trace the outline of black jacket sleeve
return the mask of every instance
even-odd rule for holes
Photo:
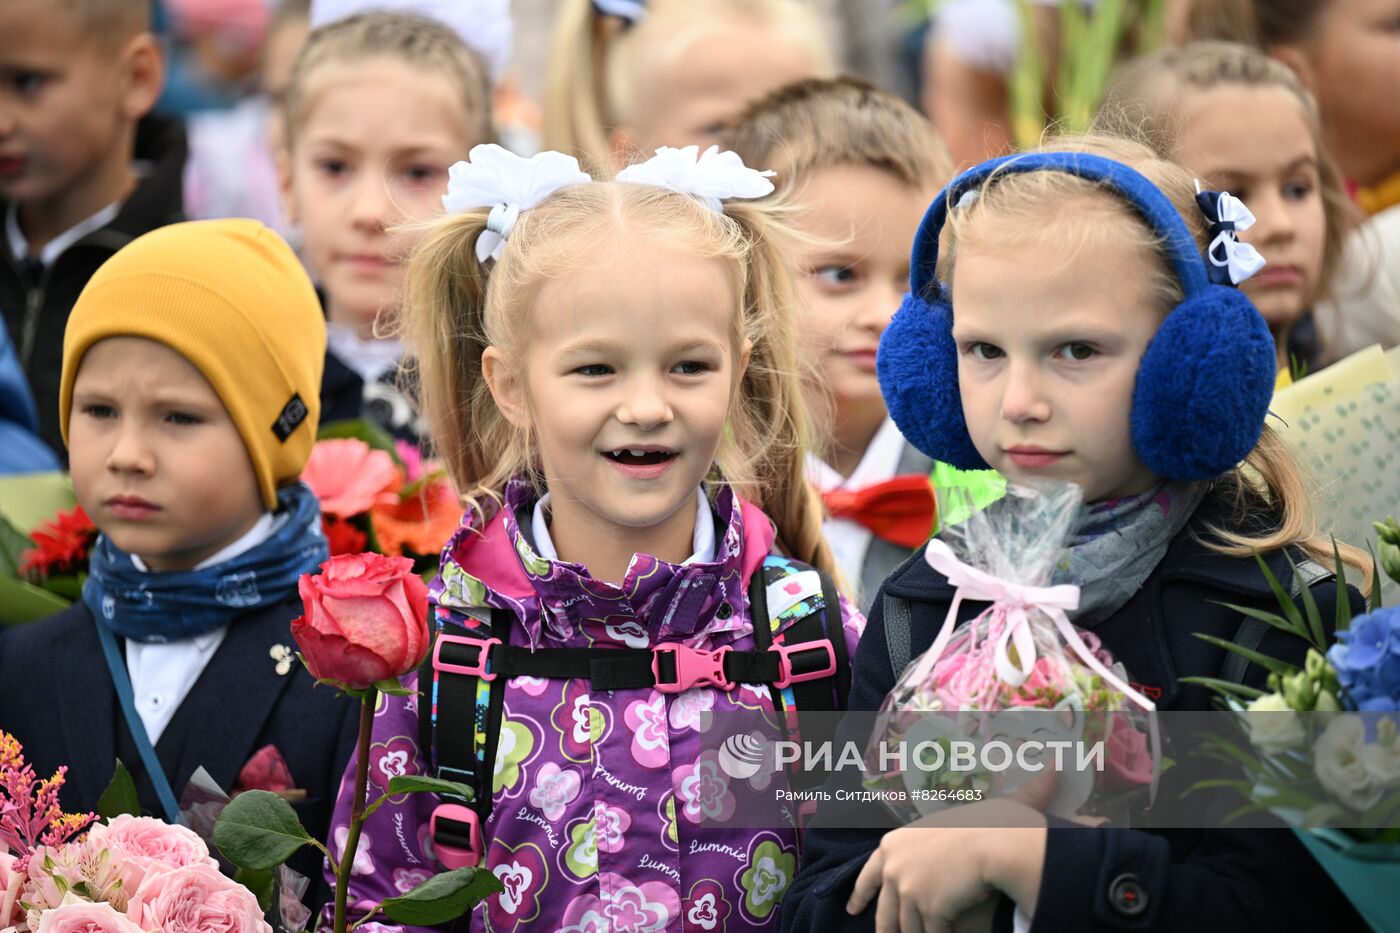
[[[856,875],[880,842],[885,830],[840,828],[839,817],[830,807],[820,806],[803,836],[800,869],[782,903],[781,931],[874,930],[874,905],[858,917],[847,916],[846,907]],[[888,654],[880,593],[876,595],[852,665],[852,684],[849,696],[850,711],[877,711],[895,682]],[[846,717],[837,731],[837,748],[844,747],[844,742],[856,742],[863,746],[868,737],[852,719],[869,717]],[[833,797],[838,789],[850,787],[855,780],[838,771],[824,784],[823,790]]]

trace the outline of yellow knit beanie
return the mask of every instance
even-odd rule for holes
[[[124,247],[98,269],[79,296],[66,327],[60,392],[61,431],[67,443],[73,387],[79,366],[88,348],[107,337],[137,336],[165,344],[190,361],[212,385],[240,433],[256,473],[264,506],[275,511],[278,487],[297,481],[314,444],[320,411],[319,395],[326,345],[324,316],[312,285],[294,253],[279,235],[254,220],[236,219],[173,224],[144,235]]]

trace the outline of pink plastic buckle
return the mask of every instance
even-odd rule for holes
[[[838,671],[833,647],[829,641],[812,641],[795,645],[775,644],[769,649],[779,654],[780,678],[773,683],[776,689],[784,689],[792,684],[814,680],[834,675]],[[824,650],[827,658],[826,667],[821,670],[794,674],[792,667],[792,654],[816,650]]]
[[[729,681],[723,670],[725,656],[731,649],[727,646],[709,652],[680,645],[668,644],[653,648],[652,670],[656,689],[663,693],[679,693],[699,684],[708,684],[727,691],[732,690],[735,685]],[[663,684],[660,668],[662,655],[670,653],[675,659],[676,682]]]
[[[502,643],[496,638],[481,639],[440,633],[435,644],[433,659],[433,666],[437,671],[477,677],[488,682],[496,677],[496,673],[485,671],[491,647]],[[466,665],[443,661],[441,657],[442,650],[445,644],[456,644],[478,647],[478,657],[474,663]]]
[[[460,804],[440,804],[434,810],[430,819],[430,834],[437,859],[449,870],[464,867],[474,867],[481,863],[483,847],[478,814],[468,807]],[[468,844],[466,848],[450,844],[438,835],[444,831],[452,841],[459,841],[465,831]],[[440,826],[440,819],[463,825],[457,826]]]

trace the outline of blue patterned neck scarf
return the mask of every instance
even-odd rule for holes
[[[212,631],[257,608],[280,603],[296,591],[299,575],[313,572],[328,556],[328,547],[322,531],[319,501],[307,486],[299,483],[279,491],[279,513],[288,513],[289,517],[267,540],[240,555],[204,569],[163,573],[138,571],[130,555],[117,549],[104,535],[95,544],[82,599],[94,615],[122,638],[151,643],[179,641]]]
[[[1185,527],[1208,490],[1209,483],[1168,482],[1142,494],[1085,506],[1052,580],[1054,584],[1073,584],[1081,587],[1080,607],[1068,615],[1079,626],[1092,626],[1117,612],[1140,588],[1161,561],[1174,537]]]

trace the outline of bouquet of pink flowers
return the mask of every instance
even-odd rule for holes
[[[57,799],[67,768],[41,781],[24,759],[18,741],[0,730],[0,933],[271,933],[255,895],[221,873],[204,842],[192,831],[150,818],[121,815],[104,824],[93,825],[95,815],[63,813]]]
[[[1079,587],[1050,584],[1081,507],[1080,490],[1067,483],[1031,487],[1008,485],[1005,498],[946,528],[926,546],[925,559],[957,589],[946,618],[930,649],[911,663],[883,703],[866,755],[867,784],[904,820],[941,809],[953,801],[1014,792],[1034,774],[1053,766],[1059,780],[1048,811],[1064,817],[1116,814],[1128,798],[1148,798],[1154,785],[1157,737],[1149,716],[1155,705],[1130,685],[1127,674],[1092,634],[1071,624],[1065,612],[1079,607]],[[956,627],[962,601],[988,602],[989,607],[965,625]]]

